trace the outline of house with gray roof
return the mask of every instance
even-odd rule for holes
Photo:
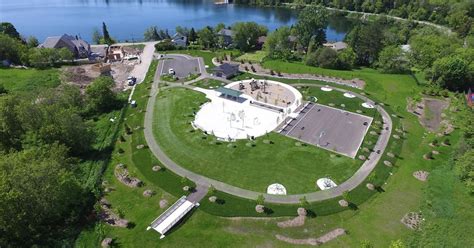
[[[228,79],[232,77],[237,75],[239,72],[239,66],[238,64],[234,64],[224,63],[220,65],[212,69],[212,70],[217,77],[220,77]]]
[[[229,29],[223,28],[225,29],[221,29],[217,34],[218,37],[222,37],[224,42],[224,45],[227,47],[231,45],[232,45],[233,41],[232,39],[233,33],[234,32],[230,29]]]
[[[176,33],[172,38],[171,40],[174,45],[178,47],[186,47],[187,43],[187,37],[184,35],[180,33]]]
[[[65,34],[61,35],[63,36],[58,36],[48,37],[43,43],[38,46],[40,48],[52,48],[57,49],[66,48],[72,52],[75,58],[88,58],[91,52],[90,44],[76,36],[72,36]]]

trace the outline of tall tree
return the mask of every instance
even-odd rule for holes
[[[444,57],[439,59],[435,61],[433,65],[432,74],[432,80],[441,87],[446,88],[450,90],[457,91],[468,90],[466,88],[474,86],[470,82],[472,78],[472,72],[468,62],[459,56],[453,55],[454,56]]]
[[[191,28],[190,32],[189,33],[188,38],[189,42],[195,42],[197,39],[197,35],[194,28]]]
[[[154,41],[161,40],[161,38],[159,34],[158,35],[158,30],[156,26],[151,26],[145,31],[144,36],[144,40],[147,41]]]
[[[198,43],[202,45],[203,47],[207,49],[212,48],[216,46],[217,38],[216,34],[212,28],[210,27],[204,27],[204,28],[198,31]]]
[[[379,52],[382,50],[383,46],[382,25],[377,22],[373,23],[361,24],[357,26],[350,32],[346,38],[347,42],[353,49],[357,56],[357,63],[360,65],[370,65],[377,60]]]
[[[5,34],[11,37],[16,39],[21,40],[20,34],[19,33],[14,26],[14,25],[8,22],[1,22],[0,25],[0,32],[1,34]]]
[[[104,21],[102,24],[102,30],[104,42],[109,45],[113,44],[114,42],[109,33],[106,25]]]
[[[64,146],[52,145],[33,148],[0,156],[0,208],[0,245],[7,247],[56,246],[61,245],[52,241],[64,232],[71,229],[67,225],[75,224],[84,211],[85,201],[84,192],[79,183],[71,171],[72,165],[67,156],[67,150]]]
[[[94,80],[86,89],[86,103],[87,101],[89,111],[93,114],[95,114],[107,112],[116,107],[118,102],[115,94],[112,89],[115,83],[111,77],[103,76]]]
[[[265,36],[268,31],[266,27],[258,24],[254,22],[236,22],[232,27],[233,35],[233,39],[234,45],[242,51],[246,52],[254,49],[257,45],[259,36]]]
[[[273,32],[269,34],[264,45],[267,51],[270,58],[279,59],[289,60],[293,57],[292,52],[292,42],[290,41],[291,29],[287,26],[282,26]]]
[[[390,73],[400,73],[408,71],[409,68],[408,63],[408,58],[401,48],[398,46],[387,46],[380,52],[378,60],[377,65],[380,68],[385,72]]]
[[[309,6],[304,8],[298,16],[297,24],[294,26],[299,42],[304,48],[308,48],[310,42],[312,38],[313,38],[316,45],[319,46],[323,44],[326,40],[326,36],[325,29],[327,27],[328,13],[326,9],[322,7],[318,6]]]

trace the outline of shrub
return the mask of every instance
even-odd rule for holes
[[[176,46],[172,43],[172,41],[168,39],[165,39],[155,45],[155,49],[158,51],[176,50]]]

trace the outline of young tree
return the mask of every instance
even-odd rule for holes
[[[39,44],[39,42],[37,38],[33,36],[29,36],[27,39],[26,43],[28,48],[36,48]]]
[[[20,41],[5,34],[0,34],[0,60],[8,60],[16,64],[20,64],[23,62],[27,62],[24,58],[27,53],[27,49]]]
[[[66,48],[62,48],[58,50],[58,54],[61,60],[64,61],[70,61],[72,62],[74,60],[74,56],[72,52],[68,49]]]
[[[102,76],[94,80],[86,89],[86,102],[88,109],[91,114],[96,114],[103,113],[107,112],[116,107],[118,102],[115,94],[112,89],[115,83],[111,77]]]
[[[326,41],[326,37],[325,28],[327,27],[328,13],[326,9],[322,7],[318,6],[308,6],[302,10],[298,17],[297,24],[296,22],[295,29],[299,42],[304,48],[308,48],[311,39],[314,39],[315,45],[318,46],[322,45]]]
[[[347,69],[345,70],[351,69],[354,67],[356,60],[356,55],[352,48],[349,47],[339,52],[337,56],[338,58],[338,69]]]
[[[94,28],[92,34],[92,40],[94,44],[100,44],[102,39],[103,39],[102,35],[100,33],[98,28]]]

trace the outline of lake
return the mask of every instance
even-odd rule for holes
[[[295,23],[298,11],[284,8],[271,8],[247,6],[229,4],[223,5],[217,5],[210,0],[80,0],[0,0],[0,21],[12,22],[19,32],[24,36],[34,35],[41,41],[48,36],[54,36],[64,34],[78,35],[90,42],[93,29],[100,28],[103,21],[107,24],[110,35],[119,40],[142,40],[145,29],[153,25],[161,29],[168,29],[171,35],[176,26],[191,27],[198,29],[208,25],[213,26],[221,22],[227,25],[240,21],[252,21],[267,26],[271,31],[283,25],[291,25]],[[350,21],[343,17],[331,17],[327,29],[327,40],[338,41],[342,40],[352,25]]]

